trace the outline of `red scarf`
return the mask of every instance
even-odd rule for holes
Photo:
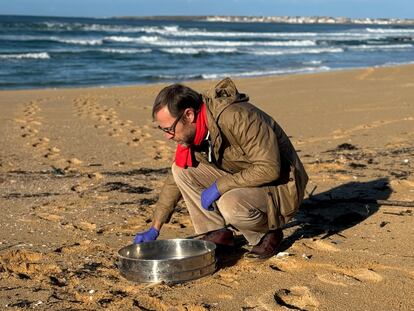
[[[196,121],[196,130],[195,137],[193,142],[190,146],[186,147],[179,144],[177,146],[175,160],[176,165],[183,168],[192,167],[197,163],[194,157],[194,152],[191,147],[192,145],[196,146],[200,145],[206,136],[208,131],[207,124],[206,108],[206,104],[204,102],[201,106],[200,112],[198,113]]]

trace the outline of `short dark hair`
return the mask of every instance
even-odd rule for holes
[[[176,117],[183,111],[187,108],[192,108],[196,111],[199,109],[203,101],[201,94],[190,88],[181,84],[173,84],[162,89],[157,96],[154,102],[152,112],[152,117],[155,118],[155,114],[159,111],[164,107],[167,106],[171,116]]]

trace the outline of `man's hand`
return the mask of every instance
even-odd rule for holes
[[[213,183],[211,186],[201,192],[201,204],[203,208],[209,211],[213,211],[214,209],[212,205],[216,200],[220,198],[221,195],[217,187],[216,183]]]
[[[159,235],[159,231],[153,227],[150,228],[150,229],[144,232],[141,232],[136,235],[134,240],[134,244],[138,244],[143,242],[147,242],[156,240]]]

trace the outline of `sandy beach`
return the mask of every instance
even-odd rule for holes
[[[379,204],[374,200],[414,201],[414,65],[339,71],[314,74],[252,78],[235,80],[239,90],[249,94],[251,102],[273,116],[289,135],[303,162],[310,178],[306,199],[295,221],[285,229],[284,256],[276,256],[266,261],[253,261],[242,257],[248,246],[220,259],[217,270],[213,275],[182,284],[136,284],[123,279],[116,266],[117,250],[131,243],[135,233],[147,229],[164,178],[168,173],[175,149],[174,144],[165,140],[152,122],[151,109],[154,98],[163,85],[70,89],[0,91],[0,309],[77,310],[414,310],[414,208]],[[184,202],[180,203],[170,223],[163,227],[160,239],[184,237],[194,234]],[[215,81],[199,81],[186,84],[199,91],[213,87]]]

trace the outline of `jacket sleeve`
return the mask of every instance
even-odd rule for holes
[[[160,193],[159,198],[156,204],[154,209],[153,216],[154,220],[158,220],[162,224],[168,222],[173,212],[176,205],[181,197],[181,193],[175,182],[172,173],[166,179]]]
[[[247,168],[233,174],[229,174],[221,177],[217,180],[217,186],[221,194],[235,188],[246,187],[257,187],[271,182],[279,178],[281,165],[277,135],[271,126],[265,120],[266,117],[256,109],[234,109],[230,108],[223,112],[219,124],[222,133],[236,143],[241,149],[241,157],[250,164]]]

